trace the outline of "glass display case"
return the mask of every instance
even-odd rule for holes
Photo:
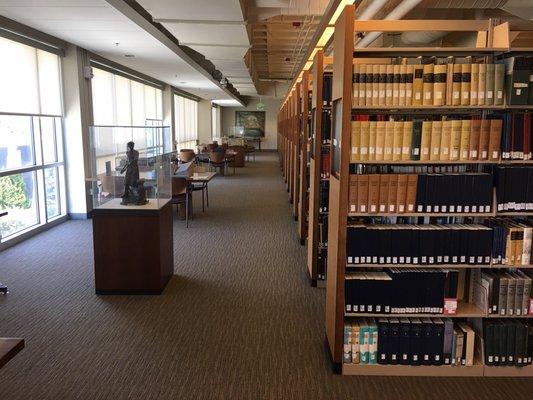
[[[91,176],[90,194],[93,200],[93,209],[159,209],[172,198],[172,167],[171,160],[175,155],[172,151],[171,131],[169,127],[157,126],[127,127],[109,126],[90,126]],[[136,159],[138,166],[138,180],[135,172],[134,188],[139,188],[145,193],[147,202],[131,203],[126,205],[122,204],[128,168],[127,146],[129,142],[134,142],[134,150],[138,152]]]

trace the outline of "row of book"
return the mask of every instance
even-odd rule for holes
[[[533,258],[532,252],[533,222],[529,219],[519,219],[515,220],[507,218],[499,218],[497,219],[491,219],[486,221],[486,225],[490,227],[493,231],[492,256],[492,264],[510,265],[515,266],[526,265],[530,265]]]
[[[319,211],[321,213],[327,213],[329,210],[329,181],[325,180],[321,180],[319,183],[319,199],[318,197]]]
[[[501,148],[501,156],[503,160],[528,160],[532,159],[533,128],[531,124],[531,112],[513,112],[503,114],[503,128]]]
[[[363,313],[406,314],[442,314],[444,310],[445,299],[453,300],[457,298],[458,270],[434,268],[429,269],[417,268],[389,268],[382,271],[359,271],[346,274],[345,283],[345,312]]]
[[[330,144],[331,140],[331,109],[326,109],[322,111],[321,129],[322,143],[323,144]]]
[[[347,264],[412,264],[416,265],[439,264],[476,264],[487,265],[491,263],[493,236],[493,229],[480,224],[450,224],[446,225],[426,224],[358,224],[348,226],[346,243],[347,259]]]
[[[493,320],[485,320],[483,328],[484,361],[487,366],[512,366],[521,367],[532,364],[533,360],[533,324],[528,321],[508,319],[497,319]]]
[[[385,116],[378,116],[381,120],[363,120],[369,116],[357,116],[358,120],[352,121],[351,132],[351,162],[366,161],[390,161],[411,160],[434,161],[485,160],[499,161],[502,131],[502,119],[497,117],[486,119],[473,118],[461,119],[424,120],[420,119],[408,120],[384,120]]]
[[[495,170],[495,182],[496,190],[497,210],[502,212],[511,211],[525,212],[533,210],[533,167],[505,166],[498,166]]]
[[[320,156],[321,160],[320,167],[320,176],[322,179],[326,179],[330,177],[331,163],[331,158],[329,149],[322,149],[321,155]]]
[[[349,211],[361,213],[395,213],[399,214],[406,213],[490,213],[493,201],[493,179],[491,174],[485,173],[449,174],[350,174],[349,189]]]
[[[476,269],[470,271],[472,286],[472,300],[480,309],[489,314],[493,314],[513,316],[523,316],[531,313],[531,289],[532,285],[533,271],[529,270],[484,270]]]
[[[344,364],[372,364],[409,365],[413,366],[428,365],[440,366],[445,365],[470,367],[474,365],[475,335],[474,329],[467,322],[455,322],[448,318],[378,318],[358,318],[346,322],[344,326],[343,360]]]
[[[330,72],[325,72],[323,75],[323,106],[327,107],[332,105],[332,92],[333,78],[333,74]]]
[[[353,64],[353,95],[352,106],[415,106],[420,105],[431,106],[456,105],[466,106],[489,105],[504,105],[505,89],[504,83],[505,71],[505,64],[481,64],[473,63],[453,64],[449,63],[439,64],[430,63],[411,65],[385,64],[377,65]]]

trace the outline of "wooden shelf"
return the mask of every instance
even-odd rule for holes
[[[386,376],[446,376],[451,377],[455,376],[474,377],[481,377],[484,373],[484,365],[480,362],[476,362],[473,366],[469,367],[463,366],[451,366],[447,365],[437,366],[430,366],[422,365],[418,366],[400,365],[365,364],[342,364],[342,375],[364,375],[369,376],[373,375]]]
[[[487,105],[476,106],[446,105],[442,106],[430,105],[422,105],[400,106],[396,105],[390,106],[382,105],[384,106],[358,106],[353,108],[351,112],[360,111],[380,111],[386,114],[399,111],[407,111],[410,113],[413,111],[433,111],[442,113],[442,111],[461,112],[474,112],[482,110],[502,110],[507,109],[505,105],[492,105],[486,106]]]
[[[456,269],[468,269],[472,268],[489,269],[506,269],[510,268],[517,269],[533,269],[533,264],[525,265],[515,265],[493,264],[488,265],[484,264],[346,264],[346,268],[374,268],[378,269],[385,268],[433,268]]]
[[[406,313],[402,314],[392,313],[384,314],[386,313],[351,313],[345,312],[345,317],[380,317],[393,318],[391,317],[400,318],[424,318],[428,317],[430,318],[434,317],[459,318],[480,318],[485,317],[488,315],[478,308],[473,304],[459,301],[456,314],[442,314],[420,313]]]
[[[492,366],[484,365],[484,376],[491,377],[533,377],[533,365],[527,365],[522,367],[508,366]]]
[[[350,164],[382,165],[453,165],[476,164],[501,164],[501,161],[481,160],[448,160],[444,161],[440,160],[394,160],[396,161],[388,160],[360,160],[355,162],[350,162]]]
[[[496,215],[493,213],[432,213],[393,213],[389,214],[383,213],[359,213],[349,212],[347,217],[493,217]]]
[[[373,47],[369,47],[365,48],[355,48],[353,52],[353,57],[380,57],[417,57],[421,55],[442,56],[466,55],[471,56],[485,56],[497,52],[505,52],[509,50],[505,48],[487,48],[465,47],[391,47],[387,48]]]

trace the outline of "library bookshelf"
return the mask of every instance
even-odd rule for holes
[[[313,83],[310,110],[311,123],[309,161],[309,197],[308,212],[309,216],[307,250],[307,259],[308,273],[310,280],[312,286],[317,286],[317,281],[321,278],[324,271],[319,271],[320,258],[325,257],[327,250],[327,244],[321,238],[320,229],[320,225],[323,220],[328,217],[328,211],[320,211],[320,183],[326,180],[321,177],[322,165],[322,161],[321,157],[322,153],[329,150],[329,146],[324,144],[322,127],[323,123],[324,99],[324,78],[326,57],[325,57],[322,49],[316,52],[311,69],[311,78]]]
[[[308,214],[309,192],[309,142],[310,120],[310,106],[309,101],[311,84],[309,71],[303,71],[302,78],[299,88],[299,103],[297,108],[299,124],[298,128],[299,156],[299,173],[298,180],[299,184],[298,193],[297,212],[298,234],[301,245],[305,245],[308,231]]]
[[[533,377],[533,369],[531,365],[521,367],[484,365],[483,321],[495,318],[531,318],[531,315],[506,316],[492,315],[476,306],[467,294],[459,300],[456,314],[374,314],[345,312],[345,286],[346,272],[351,270],[394,267],[452,268],[462,271],[464,279],[469,270],[509,268],[531,269],[532,265],[478,265],[474,264],[422,265],[347,264],[347,232],[351,218],[396,217],[428,217],[491,218],[501,216],[531,216],[530,212],[496,212],[495,206],[490,213],[425,214],[419,213],[397,215],[389,214],[350,213],[348,205],[351,156],[351,117],[360,114],[414,115],[479,114],[491,111],[528,110],[532,106],[509,106],[505,105],[487,106],[352,106],[352,81],[353,65],[365,58],[390,60],[394,57],[414,57],[425,56],[448,57],[483,57],[487,63],[499,55],[510,53],[508,26],[495,26],[493,20],[481,21],[355,21],[355,5],[347,5],[335,23],[333,41],[333,71],[331,144],[331,168],[329,182],[329,203],[326,294],[326,343],[334,371],[346,375],[440,376],[514,376]],[[469,321],[475,329],[475,360],[472,366],[426,365],[343,364],[344,323],[356,317],[442,317]],[[439,31],[465,31],[478,32],[477,47],[409,48],[355,48],[355,33],[377,31],[382,32],[434,30],[437,25]],[[531,164],[531,160],[497,160],[425,161],[355,161],[359,165],[482,165]],[[310,225],[310,239],[312,234]]]

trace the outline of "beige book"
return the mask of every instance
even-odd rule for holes
[[[494,103],[495,71],[495,64],[486,64],[486,79],[485,83],[486,87],[485,96],[485,104],[488,105],[493,105]]]
[[[393,159],[394,161],[401,160],[402,158],[402,153],[403,131],[403,126],[404,122],[402,121],[394,121],[394,127],[393,150]]]
[[[453,78],[453,64],[450,60],[447,64],[447,73],[446,94],[446,100],[445,104],[448,105],[452,105],[452,98]]]
[[[470,99],[471,77],[471,65],[473,65],[469,63],[467,64],[462,64],[461,67],[461,105],[470,105]]]
[[[426,64],[423,68],[423,100],[422,105],[433,105],[434,80],[434,64]]]
[[[385,105],[386,103],[386,71],[387,65],[378,65],[379,69],[379,73],[378,92],[378,105]]]
[[[413,66],[413,86],[412,105],[422,105],[423,89],[423,70],[424,66],[418,64]]]
[[[470,105],[477,105],[478,103],[479,71],[479,64],[472,64],[471,67],[471,75],[470,96]]]
[[[397,192],[396,207],[397,213],[406,213],[406,198],[407,194],[408,174],[400,174],[398,177],[398,187]]]
[[[360,160],[364,161],[369,160],[369,153],[370,131],[370,122],[368,121],[361,121],[361,130],[360,153]]]
[[[475,333],[473,329],[465,322],[457,322],[457,324],[462,331],[463,331],[463,335],[464,339],[463,347],[466,346],[466,351],[462,351],[465,355],[465,359],[461,361],[461,365],[465,365],[465,366],[469,367],[473,366],[474,362],[474,353],[475,337]]]
[[[388,201],[389,207],[388,212],[391,213],[395,213],[396,211],[397,194],[398,190],[398,175],[396,174],[391,174],[389,180],[389,190]]]
[[[489,159],[493,161],[496,161],[500,159],[501,140],[502,134],[502,130],[503,120],[499,119],[490,119],[490,125],[489,132],[490,132],[488,149]]]
[[[360,65],[358,64],[353,64],[353,68],[352,91],[352,108],[356,108],[359,104],[359,91],[360,69]]]
[[[469,160],[478,160],[479,154],[480,131],[481,125],[481,119],[472,119],[471,123],[470,144],[469,146],[470,150]]]
[[[382,213],[387,213],[388,211],[388,203],[389,189],[390,175],[386,174],[381,174],[380,177],[380,181],[379,204],[379,212]]]
[[[431,139],[432,125],[432,121],[423,121],[422,126],[421,144],[420,153],[420,160],[425,161],[430,160],[430,149]]]
[[[441,120],[432,122],[432,127],[430,145],[430,160],[440,160],[440,154],[441,148],[440,148],[442,137],[442,130],[443,124]]]
[[[359,65],[359,86],[358,105],[361,106],[365,106],[366,104],[366,67],[368,67],[364,64]]]
[[[375,64],[376,65],[372,65],[372,105],[375,106],[379,105],[379,65]]]
[[[469,160],[470,149],[469,147],[470,143],[471,123],[471,119],[463,119],[461,122],[461,128],[460,151],[460,155],[459,160]]]
[[[386,81],[385,94],[386,96],[385,101],[385,105],[393,105],[393,91],[394,71],[394,67],[392,64],[388,64],[387,66],[386,64]]]
[[[369,130],[369,160],[375,160],[376,158],[376,151],[377,129],[377,121],[370,121]]]
[[[405,99],[406,95],[407,67],[407,66],[403,64],[401,65],[400,66],[400,78],[399,89],[399,93],[398,98],[399,96],[398,104],[405,107],[406,103]]]
[[[480,129],[479,152],[479,160],[489,160],[489,151],[490,129],[490,121],[492,120],[486,119],[482,119]]]
[[[482,63],[484,64],[479,64],[478,71],[479,74],[478,79],[478,98],[477,105],[485,105],[486,80],[486,64]]]
[[[354,174],[350,174],[349,177],[349,203],[348,212],[358,212],[357,208],[358,206],[357,202],[358,182],[358,177],[359,175]]]
[[[417,190],[418,174],[409,174],[408,177],[407,187],[406,202],[406,212],[411,213],[415,212],[416,198]]]
[[[400,65],[394,65],[393,68],[393,90],[392,105],[399,105],[399,92],[400,78],[401,80],[400,73]]]
[[[446,74],[448,66],[445,64],[434,65],[434,86],[433,101],[433,105],[440,106],[445,104],[446,96]]]
[[[407,106],[411,106],[412,104],[413,88],[413,65],[407,65],[406,68],[406,86],[405,99],[405,103]]]
[[[410,160],[411,146],[412,139],[413,121],[405,121],[403,124],[402,150],[401,159],[404,160]]]
[[[384,154],[384,160],[390,161],[393,160],[393,156],[394,134],[394,121],[386,121],[385,126],[385,131]]]
[[[351,163],[358,161],[360,157],[361,132],[361,121],[352,121],[351,124]]]
[[[451,139],[450,156],[450,160],[459,160],[460,156],[461,134],[462,120],[452,120]]]
[[[439,159],[445,161],[450,160],[451,133],[452,127],[452,120],[443,120],[442,123],[442,129],[440,149],[440,154]]]
[[[460,105],[461,103],[461,82],[462,78],[461,71],[461,64],[453,64],[452,87],[452,105]]]
[[[358,208],[357,212],[362,213],[368,213],[368,207],[367,209],[368,204],[369,190],[369,175],[359,175],[357,181],[358,186],[357,193],[357,202]]]
[[[495,64],[495,69],[494,92],[494,105],[503,105],[504,101],[504,86],[505,68],[505,64]]]
[[[369,185],[368,208],[368,213],[378,213],[379,202],[380,182],[380,174],[369,174]]]
[[[384,148],[385,144],[386,126],[386,121],[377,121],[376,147],[375,152],[375,159],[380,161],[384,160]]]

